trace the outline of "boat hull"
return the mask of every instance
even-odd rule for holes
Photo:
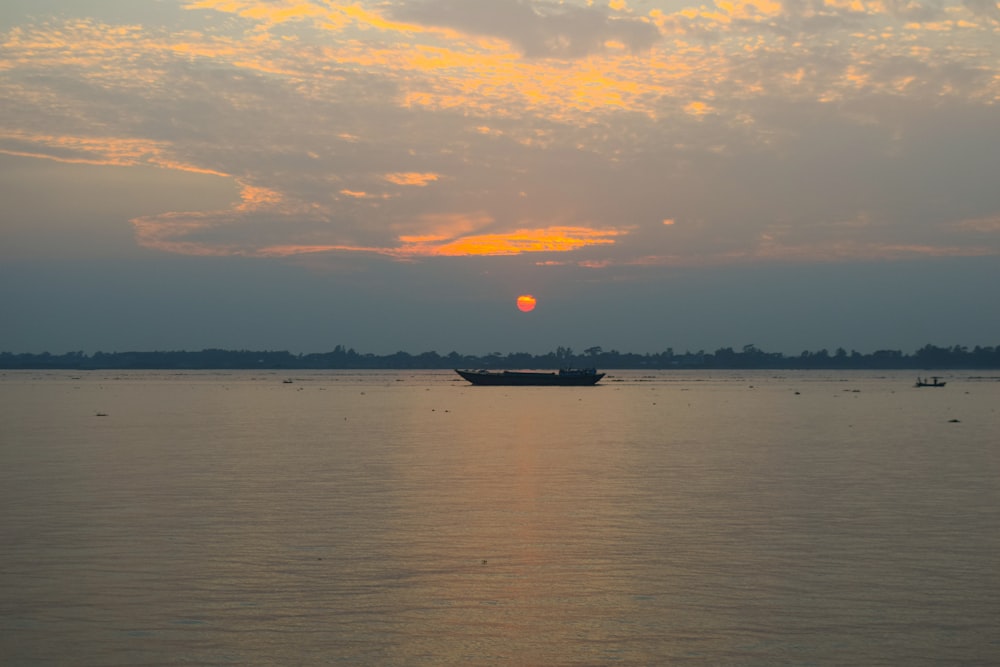
[[[606,374],[593,372],[535,372],[513,371],[479,371],[454,369],[456,373],[474,385],[487,386],[593,386]]]

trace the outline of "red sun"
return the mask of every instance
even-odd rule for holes
[[[536,298],[529,294],[519,295],[517,299],[517,308],[523,312],[530,312],[536,307]]]

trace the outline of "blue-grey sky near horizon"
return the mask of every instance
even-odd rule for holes
[[[1000,98],[1000,3],[990,0],[610,0],[354,0],[7,0],[0,13],[0,350],[18,352],[228,348],[327,351],[340,344],[364,352],[547,352],[559,346],[649,352],[755,345],[768,351],[914,349],[924,344],[1000,345]],[[514,303],[525,292],[537,297],[536,310],[522,314]]]

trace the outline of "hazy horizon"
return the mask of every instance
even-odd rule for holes
[[[560,346],[536,352],[524,350],[505,350],[499,349],[479,353],[456,349],[425,348],[421,349],[403,347],[387,352],[376,352],[347,345],[337,344],[325,349],[295,350],[284,348],[223,348],[216,346],[201,348],[159,348],[111,349],[104,347],[85,349],[78,347],[56,350],[29,351],[0,349],[0,354],[25,355],[36,355],[49,354],[56,356],[82,354],[89,357],[99,354],[115,355],[126,354],[162,354],[216,352],[228,354],[250,353],[299,355],[300,356],[329,354],[339,350],[360,355],[371,355],[382,358],[401,353],[415,357],[425,354],[436,354],[442,358],[454,353],[464,357],[486,357],[496,354],[504,356],[530,355],[534,357],[540,357],[566,350],[568,354],[577,357],[592,356],[590,350],[601,350],[597,354],[650,356],[671,353],[678,356],[704,354],[709,355],[725,350],[741,353],[747,348],[752,348],[760,353],[780,355],[787,359],[794,359],[800,355],[827,352],[832,356],[841,349],[849,355],[855,353],[866,356],[882,352],[900,352],[908,358],[927,346],[949,351],[958,348],[971,352],[977,349],[999,349],[997,345],[966,345],[961,342],[941,343],[930,341],[911,349],[890,346],[869,350],[840,346],[786,350],[764,348],[751,343],[729,344],[710,348],[703,346],[682,349],[669,345],[659,350],[629,350],[606,347],[598,344],[583,348]]]

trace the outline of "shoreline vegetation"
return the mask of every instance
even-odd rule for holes
[[[0,370],[224,370],[285,370],[384,369],[388,370],[465,368],[508,369],[530,368],[547,369],[591,367],[627,370],[769,369],[920,370],[951,369],[1000,369],[1000,346],[968,348],[964,346],[940,347],[928,344],[909,354],[896,350],[880,350],[866,354],[843,349],[808,351],[795,355],[764,351],[751,344],[735,350],[729,346],[710,352],[702,351],[677,353],[671,347],[660,353],[631,353],[592,347],[578,353],[567,347],[559,347],[553,352],[542,354],[496,352],[484,355],[465,355],[454,352],[442,355],[434,351],[412,354],[402,351],[386,355],[364,354],[337,344],[332,352],[296,354],[285,351],[263,351],[208,349],[197,351],[100,352],[89,354],[80,351],[61,354],[0,352]]]

